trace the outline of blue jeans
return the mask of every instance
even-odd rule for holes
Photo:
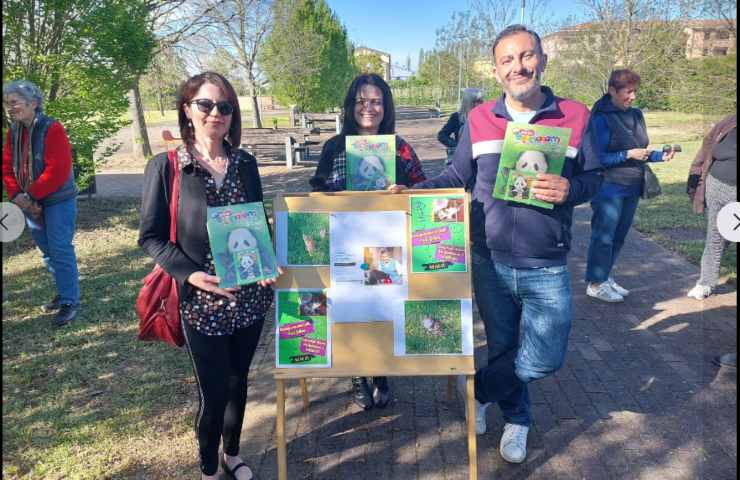
[[[43,208],[43,224],[27,217],[26,221],[33,239],[42,253],[44,262],[47,268],[53,275],[61,304],[79,304],[80,300],[79,277],[75,251],[72,242],[75,231],[77,211],[76,197]]]
[[[586,273],[586,281],[592,283],[601,283],[608,279],[631,226],[639,201],[639,196],[618,197],[599,196],[591,202],[593,213],[591,224],[591,238],[588,253]]]
[[[488,351],[488,364],[477,371],[475,378],[475,396],[480,403],[497,402],[506,422],[529,426],[531,422],[531,406],[527,385],[531,381],[542,378],[555,372],[561,367],[565,358],[571,323],[571,292],[568,265],[539,268],[513,268],[477,254],[473,252],[473,284],[477,305],[485,327]]]

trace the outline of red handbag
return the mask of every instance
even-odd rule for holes
[[[173,346],[181,347],[184,343],[184,337],[180,321],[179,300],[179,292],[176,280],[157,263],[153,269],[143,280],[143,284],[136,301],[136,311],[139,318],[139,340],[163,341]],[[172,193],[170,201],[170,243],[176,243],[176,232],[177,208],[179,197],[179,169],[177,165],[177,155],[175,150],[171,150],[168,154],[168,160],[171,180],[170,189]]]

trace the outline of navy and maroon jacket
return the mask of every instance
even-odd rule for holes
[[[438,176],[416,185],[415,188],[444,188],[465,187],[472,192],[471,217],[471,236],[473,251],[515,268],[533,268],[564,265],[571,243],[570,230],[574,206],[587,201],[596,194],[602,181],[601,172],[602,167],[592,145],[591,135],[586,133],[589,117],[588,108],[580,102],[556,97],[548,87],[541,87],[547,99],[529,123],[572,129],[564,166],[561,175],[570,181],[570,189],[565,204],[548,209],[493,198],[492,193],[496,178],[507,122],[512,121],[504,102],[504,96],[478,106],[470,112],[451,164]]]

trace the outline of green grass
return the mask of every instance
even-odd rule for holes
[[[325,213],[310,213],[290,212],[288,216],[288,265],[329,265],[329,216]],[[308,252],[307,242],[312,242],[314,246],[312,254]]]
[[[462,326],[460,300],[430,300],[428,301],[407,301],[405,305],[405,322],[406,354],[437,354],[462,353]],[[426,317],[441,322],[440,335],[434,335],[422,324]]]
[[[191,425],[197,401],[191,368],[185,352],[160,343],[137,341],[138,326],[133,307],[143,277],[151,270],[152,262],[137,245],[140,201],[80,200],[76,247],[81,276],[83,308],[79,319],[60,330],[51,325],[52,315],[42,314],[40,306],[54,296],[53,284],[27,231],[15,242],[3,244],[3,479],[191,478],[197,474],[196,444]],[[665,194],[641,204],[634,224],[640,231],[698,264],[703,246],[704,216],[693,214],[685,190],[688,167],[710,122],[703,117],[653,112],[646,114],[652,139],[657,143],[681,143],[684,150],[672,163],[654,165]],[[736,277],[737,244],[730,245],[723,260],[723,273],[734,281]],[[420,324],[411,319],[406,336],[422,338]],[[408,346],[409,351],[427,351],[434,346],[418,344]],[[461,346],[450,343],[439,348],[445,351],[459,351]],[[441,306],[426,311],[442,321],[441,314]],[[272,216],[272,201],[264,202],[267,215]],[[408,315],[418,319],[423,312]]]
[[[174,466],[161,460],[173,455],[194,461],[190,405],[194,388],[190,365],[184,352],[159,343],[140,342],[136,338],[138,331],[133,305],[143,277],[153,265],[136,244],[139,201],[115,202],[94,200],[80,202],[78,228],[75,242],[81,276],[83,306],[80,317],[67,327],[58,329],[51,325],[52,316],[41,313],[40,305],[53,297],[55,290],[27,231],[16,241],[3,246],[3,478],[141,478],[142,472],[153,469],[150,478],[180,477],[193,472],[193,464],[184,469],[186,461]],[[162,444],[163,435],[171,445]]]

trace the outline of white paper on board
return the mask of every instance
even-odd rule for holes
[[[330,214],[330,268],[331,286],[328,290],[328,310],[331,321],[339,323],[377,321],[393,321],[403,316],[403,302],[408,296],[408,270],[406,262],[406,239],[407,215],[405,211],[379,212],[338,212]]]
[[[328,304],[327,308],[330,321],[334,323],[351,323],[375,321],[386,321],[393,322],[403,318],[404,310],[404,303],[408,294],[399,288],[390,289],[386,287],[379,287],[385,290],[381,293],[376,293],[367,289],[359,289],[354,287],[340,286],[327,289]]]
[[[461,299],[462,327],[462,347],[463,355],[468,356],[474,355],[474,340],[473,327],[472,304],[472,299]]]

